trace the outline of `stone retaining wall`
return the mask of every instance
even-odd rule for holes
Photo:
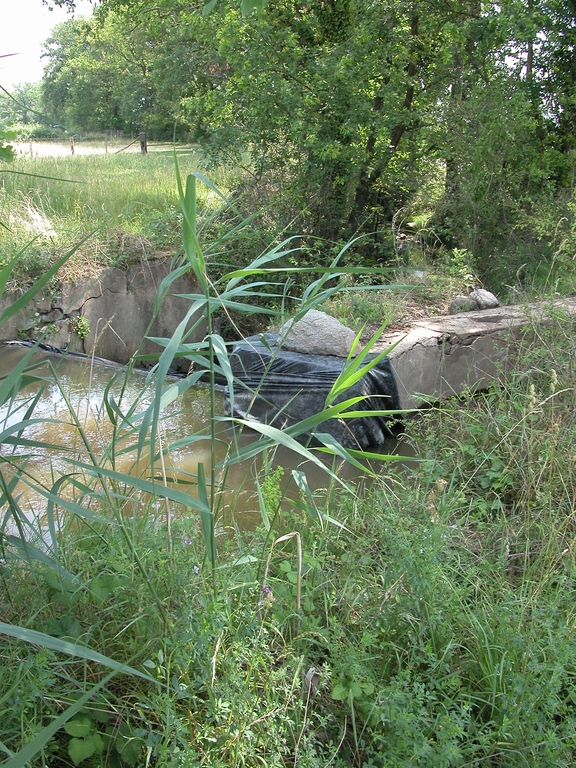
[[[158,289],[162,281],[170,272],[173,265],[170,259],[158,259],[130,266],[126,269],[108,268],[95,278],[79,280],[75,283],[64,283],[56,296],[41,295],[0,328],[0,341],[21,338],[40,338],[55,347],[92,354],[121,363],[127,363],[141,345],[140,354],[157,353],[161,347],[147,339],[141,344],[145,336],[170,337],[189,309],[190,302],[176,295],[197,292],[197,287],[188,274],[178,278],[171,286],[152,327],[148,330]],[[82,339],[76,332],[78,318],[85,318],[88,334]],[[204,337],[205,328],[202,322],[192,333],[190,340],[198,340]],[[15,299],[9,295],[0,296],[0,312]],[[185,360],[180,367],[187,367]]]

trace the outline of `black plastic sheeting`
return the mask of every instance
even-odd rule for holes
[[[226,389],[224,408],[227,415],[263,423],[284,429],[324,410],[326,397],[346,363],[346,359],[333,356],[305,354],[278,349],[276,334],[248,338],[233,348],[230,358],[233,373],[238,381],[234,389],[234,411],[231,415],[229,393]],[[332,418],[318,425],[318,431],[331,434],[344,447],[364,450],[379,447],[399,429],[398,417],[374,415],[359,418],[345,419]],[[400,410],[400,405],[397,387],[389,360],[385,357],[356,383],[337,398],[336,403],[357,396],[367,396],[355,406],[353,410]],[[363,366],[378,355],[366,356]],[[304,434],[297,439],[306,441],[312,435]]]
[[[110,360],[80,352],[60,348],[29,338],[31,339],[24,339],[5,341],[0,343],[13,346],[20,346],[28,348],[33,348],[53,354],[84,359],[88,359],[105,364],[119,367],[125,367]]]

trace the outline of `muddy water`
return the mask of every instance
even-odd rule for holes
[[[39,420],[26,427],[22,434],[26,439],[52,446],[48,448],[13,448],[6,443],[0,446],[2,457],[20,462],[26,457],[26,470],[31,479],[30,484],[18,488],[20,507],[29,518],[41,517],[45,509],[45,498],[31,487],[36,483],[50,488],[56,478],[76,472],[70,460],[88,461],[88,452],[80,436],[79,423],[95,456],[103,457],[110,448],[114,429],[103,403],[105,390],[111,381],[110,390],[124,414],[134,402],[138,402],[137,413],[141,413],[150,402],[152,394],[144,372],[134,371],[128,379],[123,368],[76,357],[35,352],[31,360],[35,366],[33,374],[45,380],[27,386],[10,409],[0,409],[0,432],[25,418],[26,410],[41,388],[42,393],[34,407],[32,418]],[[193,387],[167,408],[159,430],[161,442],[166,453],[164,470],[169,482],[195,495],[198,466],[201,462],[207,470],[211,462],[211,444],[209,438],[183,444],[188,436],[203,434],[207,436],[210,430],[210,393],[206,387]],[[222,512],[233,511],[239,525],[249,527],[261,521],[255,479],[261,468],[261,461],[251,460],[243,464],[233,464],[219,479],[222,484],[220,500]],[[284,484],[291,476],[291,470],[297,468],[305,472],[310,488],[317,490],[330,485],[330,477],[315,465],[284,449],[279,449],[273,458],[274,465],[282,466]],[[137,460],[134,448],[138,435],[133,432],[116,438],[115,470],[143,477],[149,476],[149,462],[144,458]],[[233,440],[249,441],[255,438],[248,434],[240,437],[223,423],[218,423],[216,461],[224,460]],[[29,350],[15,345],[0,345],[0,377],[9,373]],[[339,477],[355,482],[360,476],[359,470],[341,461],[337,469]],[[396,440],[382,447],[382,453],[395,453],[400,449]],[[375,462],[376,471],[388,472],[391,464]],[[222,392],[216,392],[217,408],[222,411]],[[163,471],[158,462],[155,468],[158,477]],[[295,487],[287,493],[295,497],[299,494]],[[51,365],[56,372],[57,382],[52,376]],[[77,416],[78,424],[72,419],[71,411]]]

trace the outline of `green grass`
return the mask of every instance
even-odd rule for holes
[[[23,408],[16,398],[38,375],[29,359],[0,381],[0,400],[15,422],[2,427],[0,465],[0,744],[7,766],[167,766],[183,768],[202,766],[337,766],[548,768],[571,765],[576,760],[574,554],[576,409],[573,325],[561,313],[516,342],[517,359],[499,387],[461,398],[407,422],[407,436],[421,460],[415,468],[395,471],[386,465],[370,490],[342,487],[337,474],[327,472],[327,490],[312,496],[302,475],[292,474],[303,492],[282,504],[282,471],[273,465],[275,446],[294,445],[303,459],[313,456],[306,447],[292,442],[301,426],[283,432],[264,427],[256,444],[232,443],[222,463],[215,456],[220,437],[213,397],[206,430],[167,443],[161,427],[165,410],[195,378],[166,384],[164,376],[175,354],[185,354],[213,380],[216,372],[234,386],[223,339],[214,331],[213,314],[219,307],[253,310],[253,282],[272,286],[275,262],[291,250],[291,240],[272,247],[247,269],[237,269],[213,286],[205,270],[205,262],[226,240],[200,245],[195,178],[189,177],[178,198],[184,218],[183,250],[200,288],[190,299],[190,311],[203,308],[210,332],[203,341],[184,346],[184,324],[167,340],[140,398],[131,404],[105,391],[102,414],[111,428],[107,444],[91,446],[72,407],[69,414],[85,457],[68,456],[69,472],[42,485],[28,475],[26,455],[41,447],[26,440],[26,421],[34,415],[34,394]],[[266,459],[260,485],[261,525],[243,531],[232,507],[223,507],[220,490],[229,464],[258,455]],[[176,489],[166,481],[171,449],[200,441],[211,447],[211,458]],[[47,501],[43,527],[30,525],[19,504],[19,482],[37,487]],[[329,273],[311,282],[296,308],[302,311],[335,296]],[[139,460],[140,474],[120,473],[116,459],[131,451]],[[12,264],[0,271],[2,290],[10,278]],[[344,376],[355,377],[353,364]]]
[[[5,619],[123,660],[158,680],[156,685],[134,676],[117,676],[78,711],[38,757],[35,764],[65,764],[85,754],[79,765],[268,765],[372,765],[548,767],[571,764],[576,754],[573,659],[576,649],[573,605],[576,429],[574,343],[563,317],[550,326],[538,328],[537,341],[520,342],[516,367],[500,387],[450,403],[410,421],[406,432],[424,463],[375,485],[366,495],[318,496],[315,502],[341,524],[328,525],[296,508],[282,512],[282,528],[217,534],[218,566],[215,583],[208,567],[199,518],[183,515],[173,520],[171,552],[166,547],[166,525],[150,503],[128,520],[129,546],[117,525],[85,524],[70,516],[58,536],[60,564],[78,580],[60,579],[40,565],[31,574],[25,563],[3,565]],[[14,753],[105,674],[97,664],[3,639],[1,742]],[[301,532],[303,565],[298,569],[294,539],[270,546],[283,529]],[[273,472],[264,493],[271,520],[279,499]],[[296,587],[300,570],[301,611],[296,610]]]
[[[131,541],[142,560],[144,579],[117,528],[68,523],[60,535],[62,567],[81,576],[75,587],[38,568],[35,585],[26,567],[5,568],[4,616],[54,636],[73,638],[152,675],[157,685],[135,677],[115,677],[44,750],[45,764],[66,763],[66,755],[95,743],[99,748],[80,765],[253,766],[476,766],[549,768],[572,764],[576,756],[574,655],[576,651],[574,600],[575,437],[574,342],[563,317],[551,326],[538,328],[538,340],[519,343],[517,364],[501,387],[450,403],[410,421],[406,432],[424,463],[375,484],[366,495],[319,496],[315,501],[342,525],[328,525],[296,508],[282,514],[282,528],[218,534],[216,586],[207,568],[199,519],[185,515],[173,521],[173,551],[167,552],[165,526],[149,510],[129,522]],[[14,751],[104,674],[97,665],[5,640],[3,644],[3,711],[0,740]],[[295,539],[270,545],[283,530],[299,531],[302,540],[301,611],[296,611],[297,564]],[[265,495],[272,519],[279,473],[269,479]],[[162,599],[162,609],[150,599],[150,585]]]
[[[165,146],[145,154],[133,153],[98,155],[31,158],[25,155],[2,170],[3,188],[0,194],[0,221],[7,226],[0,228],[0,264],[5,263],[6,258],[32,241],[13,276],[11,287],[30,283],[43,272],[48,264],[87,236],[92,235],[76,251],[61,274],[63,278],[91,275],[104,266],[115,265],[153,256],[172,256],[181,249],[181,217],[174,168],[174,151]],[[193,149],[177,147],[177,157],[183,173],[195,171],[201,167],[198,155]],[[229,192],[234,174],[222,170],[215,173],[214,180],[225,193]],[[219,205],[214,195],[206,189],[202,202],[207,212]]]

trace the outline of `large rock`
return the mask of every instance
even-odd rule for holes
[[[500,303],[496,296],[491,292],[481,288],[478,288],[471,292],[468,298],[476,302],[480,310],[493,309],[499,307]]]
[[[296,322],[289,320],[281,327],[280,334],[283,349],[307,354],[330,355],[347,358],[355,338],[355,333],[335,318],[323,312],[310,309],[302,319]]]
[[[470,296],[457,296],[452,301],[448,308],[448,312],[450,315],[459,314],[465,312],[476,311],[480,309],[478,302]]]

